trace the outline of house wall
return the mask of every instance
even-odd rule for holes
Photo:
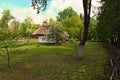
[[[49,41],[47,40],[47,36],[39,36],[38,38],[38,42],[41,43],[55,43],[55,41]]]

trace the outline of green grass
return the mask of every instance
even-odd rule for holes
[[[106,51],[102,46],[100,43],[94,42],[88,42],[85,47],[84,54],[84,58],[79,60],[77,59],[76,55],[77,55],[76,51],[73,51],[74,49],[63,46],[45,45],[26,45],[19,47],[16,53],[12,53],[11,56],[11,62],[12,68],[10,69],[7,68],[7,62],[6,58],[4,58],[0,57],[0,80],[105,80],[105,72],[104,70],[106,66],[105,65],[106,60],[108,56],[107,52]]]

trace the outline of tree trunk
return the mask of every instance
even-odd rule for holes
[[[56,43],[58,46],[59,42],[59,41],[60,40],[56,39]]]
[[[84,28],[83,37],[80,44],[79,43],[78,50],[78,57],[79,59],[83,57],[83,54],[84,46],[87,40],[88,32],[90,20],[90,16],[91,6],[91,0],[83,0],[84,16]]]
[[[114,38],[111,38],[110,40],[112,45],[114,45],[115,47],[115,43]]]
[[[10,55],[8,49],[9,48],[6,48],[7,58],[8,64],[8,68],[12,67],[10,65]]]
[[[118,34],[117,44],[117,48],[120,49],[120,35]]]
[[[83,56],[84,45],[79,45],[78,48],[78,59],[81,59]]]

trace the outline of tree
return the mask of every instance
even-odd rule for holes
[[[83,57],[83,52],[84,46],[87,40],[88,32],[89,25],[90,19],[91,5],[91,0],[83,0],[83,4],[84,14],[84,28],[83,37],[79,45],[78,50],[78,57],[79,59]],[[37,6],[36,10],[37,8],[38,12],[41,8],[42,7],[45,9],[47,4],[47,1],[49,0],[32,0],[32,3],[36,3],[33,7],[34,9],[37,4],[42,5],[42,6],[41,5],[39,9]],[[44,3],[39,3],[39,2],[43,2]]]
[[[81,35],[83,27],[83,20],[80,19],[79,16],[73,16],[67,19],[62,20],[62,23],[64,28],[67,32],[69,34],[70,38],[76,38],[77,40],[81,40],[82,33]]]
[[[103,4],[101,8],[100,15],[98,19],[99,20],[97,28],[98,36],[99,40],[104,41],[105,41],[109,42],[117,48],[120,49],[120,22],[119,24],[120,20],[120,10],[119,12],[120,7],[119,2],[120,4],[120,0],[110,0],[112,1],[106,0],[101,0],[101,1]]]
[[[72,7],[69,7],[65,9],[64,10],[59,12],[57,18],[56,16],[57,20],[57,21],[61,21],[65,19],[67,19],[73,16],[78,16],[76,12],[74,11]]]
[[[91,0],[83,0],[83,4],[84,14],[84,28],[83,37],[78,47],[78,57],[79,59],[83,57],[83,52],[84,46],[87,40],[88,32],[90,20],[91,4]]]
[[[51,28],[50,26],[50,34],[48,36],[48,40],[51,40],[56,42],[57,45],[58,43],[59,45],[60,41],[65,41],[63,40],[67,39],[68,35],[67,34],[63,29],[63,28],[62,24],[58,22],[54,22],[51,26],[50,24]]]
[[[20,26],[20,35],[21,33],[22,37],[26,37],[27,36],[26,31],[26,27],[25,23],[21,23]]]
[[[55,24],[56,21],[52,18],[50,18],[49,21],[49,23],[47,24],[51,25]]]
[[[8,25],[9,21],[14,17],[10,14],[10,11],[8,10],[4,10],[2,17],[0,21],[1,21],[0,26],[0,48],[6,49],[5,50],[7,54],[8,66],[10,69],[10,53],[9,48],[13,47],[14,45],[14,43],[12,42],[16,41],[16,40],[18,36],[16,35],[18,34],[12,31],[10,31],[9,27],[8,29]]]
[[[18,33],[14,32],[11,32],[8,28],[4,28],[0,30],[0,48],[4,49],[6,52],[7,56],[8,68],[10,68],[11,67],[10,62],[10,49],[15,46],[15,43],[18,37]]]
[[[45,10],[47,5],[47,1],[50,1],[48,0],[32,0],[31,6],[34,7],[32,8],[37,10],[37,15],[39,13],[42,8],[42,12],[43,11]]]
[[[39,25],[41,24],[32,24],[32,29],[31,27],[32,33],[41,26]]]
[[[11,19],[15,18],[10,14],[10,11],[8,10],[4,10],[2,14],[3,14],[0,20],[0,27],[7,28],[8,27],[8,23]]]
[[[98,34],[96,29],[98,22],[98,20],[94,20],[96,19],[91,18],[89,31],[88,32],[88,40],[92,40],[97,41],[98,39]]]
[[[120,0],[101,0],[102,5],[100,9],[101,9],[100,12],[100,14],[98,20],[99,20],[97,28],[98,36],[99,40],[104,41],[106,43],[112,44],[107,46],[109,49],[110,54],[111,52],[110,56],[111,54],[111,59],[113,62],[113,70],[115,70],[115,73],[112,73],[112,75],[110,79],[110,80],[114,79],[116,80],[120,80],[120,75],[119,77],[120,73],[120,9],[119,11],[120,7]]]
[[[23,37],[28,37],[32,35],[32,25],[33,23],[32,18],[28,17],[23,21],[25,22],[21,23],[20,30],[21,33]]]
[[[20,23],[20,22],[15,19],[11,19],[9,23],[9,27],[11,30],[11,31],[15,32],[19,31]]]
[[[26,18],[24,23],[27,29],[26,30],[27,37],[30,37],[31,36],[33,32],[32,31],[32,26],[33,22],[32,18],[28,17]]]

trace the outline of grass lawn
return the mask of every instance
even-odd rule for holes
[[[101,44],[96,42],[87,42],[84,52],[84,58],[80,60],[78,60],[76,56],[77,54],[75,50],[74,52],[74,49],[66,47],[66,46],[40,45],[26,45],[18,48],[18,50],[16,53],[12,53],[11,56],[11,62],[12,68],[10,69],[7,68],[7,59],[0,56],[0,80],[105,80],[105,75],[106,75],[104,70],[106,66],[105,67],[105,62],[108,56],[107,51],[103,48]]]

